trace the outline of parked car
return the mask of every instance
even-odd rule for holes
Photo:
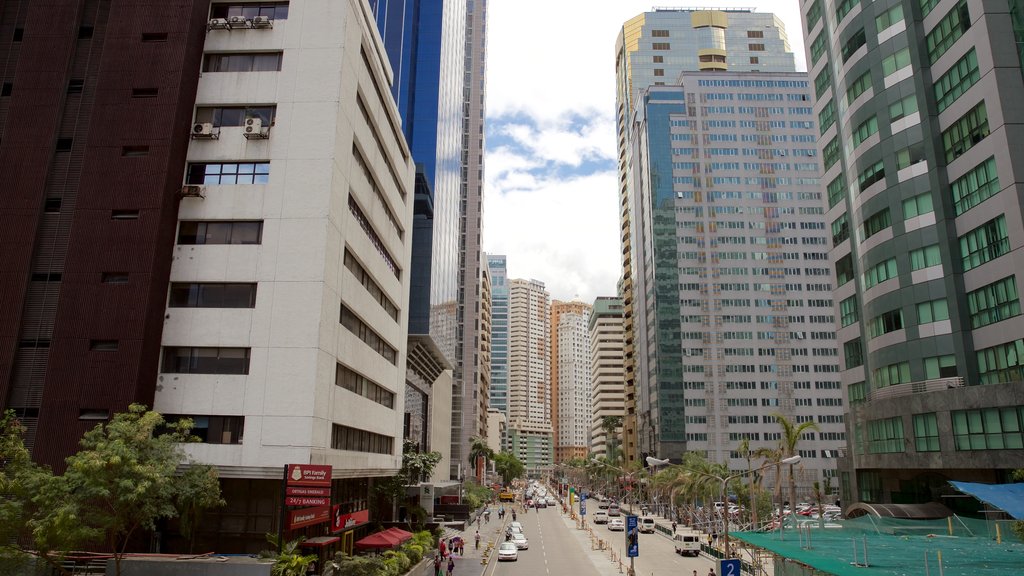
[[[594,524],[607,524],[609,520],[608,512],[601,510],[600,510],[595,513],[594,512],[593,521]]]
[[[625,531],[625,521],[621,518],[613,518],[608,521],[608,529],[611,531]]]
[[[512,542],[502,542],[498,548],[498,561],[517,561],[518,557],[518,547]]]
[[[644,533],[654,533],[655,529],[656,523],[653,517],[643,517],[639,519],[638,528],[639,532]]]
[[[528,539],[520,532],[513,533],[510,541],[520,550],[524,550],[528,549],[529,545]]]

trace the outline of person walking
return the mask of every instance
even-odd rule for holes
[[[716,576],[713,568],[712,567],[709,571],[708,576]]]
[[[434,563],[434,576],[443,576],[443,572],[442,561],[441,555],[439,554],[435,554]],[[696,573],[693,575],[696,576]]]
[[[678,522],[674,521],[672,523],[672,531],[674,535],[676,532],[677,527],[677,523]]]
[[[452,576],[455,568],[455,565],[454,558],[450,557],[448,561],[447,568],[447,574],[448,576]],[[713,573],[709,576],[714,576]]]
[[[477,530],[475,536],[475,546],[477,550],[479,550],[481,537],[479,530]]]
[[[512,518],[513,522],[517,521],[517,514],[515,510],[513,510],[512,513]]]

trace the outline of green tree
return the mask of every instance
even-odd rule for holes
[[[469,462],[471,469],[475,475],[477,471],[477,463],[482,457],[484,460],[484,470],[486,470],[486,461],[494,458],[494,451],[488,446],[486,438],[479,436],[472,436],[470,439]],[[483,481],[482,477],[478,477],[478,481],[482,483]]]
[[[508,452],[501,452],[494,456],[495,467],[497,472],[502,478],[504,485],[510,485],[514,479],[524,477],[525,471],[525,465],[517,458],[512,454]]]
[[[615,465],[621,460],[619,446],[619,439],[617,435],[617,430],[622,426],[623,416],[603,416],[601,422],[601,429],[605,432],[606,444],[606,456],[609,463]]]
[[[403,463],[398,473],[377,483],[375,489],[379,495],[383,496],[387,501],[392,503],[391,513],[393,517],[398,504],[407,500],[406,487],[417,484],[430,476],[442,457],[438,451],[421,452],[417,443],[406,440],[403,445]]]
[[[816,423],[812,421],[807,421],[799,424],[795,424],[780,413],[775,413],[774,415],[782,430],[782,437],[780,447],[782,450],[782,459],[788,458],[797,454],[797,448],[802,435],[809,430],[816,431],[820,430]],[[794,469],[795,464],[789,464],[789,490],[791,515],[795,518],[796,510],[796,493]]]
[[[195,529],[204,510],[223,506],[227,503],[220,496],[219,479],[215,469],[208,466],[198,466],[192,465],[185,469],[180,478],[180,486],[174,497],[174,503],[179,519],[179,529],[181,533],[189,542],[189,553],[193,552],[195,536]]]

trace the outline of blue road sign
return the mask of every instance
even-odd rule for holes
[[[733,559],[722,559],[719,561],[720,565],[719,575],[723,576],[741,576],[741,563],[740,559]]]
[[[638,543],[638,516],[634,515],[628,515],[625,520],[626,528],[625,534],[626,538],[627,557],[633,558],[639,556]]]
[[[586,515],[586,501],[585,499],[581,499],[579,503],[579,508],[581,517]]]

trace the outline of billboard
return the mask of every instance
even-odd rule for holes
[[[638,516],[634,515],[628,515],[626,518],[626,528],[625,532],[627,553],[627,557],[633,558],[639,556],[638,543]]]

